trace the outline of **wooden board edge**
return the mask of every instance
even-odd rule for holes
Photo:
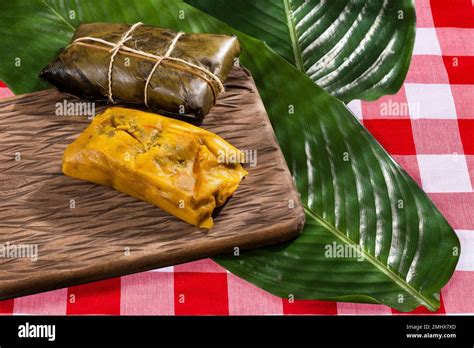
[[[174,259],[173,254],[167,253],[167,261],[162,260],[158,255],[148,255],[130,260],[125,257],[117,261],[102,264],[98,268],[96,264],[89,268],[85,268],[78,271],[72,271],[66,270],[62,272],[60,281],[57,280],[57,273],[52,277],[50,283],[44,280],[49,276],[44,274],[32,279],[28,283],[24,283],[20,286],[14,283],[10,286],[4,286],[0,294],[0,300],[5,300],[78,285],[151,270],[163,267],[180,264],[225,254],[232,252],[236,246],[243,251],[287,242],[297,237],[303,228],[305,221],[304,211],[301,209],[293,219],[285,221],[276,226],[272,225],[267,228],[254,233],[248,236],[248,241],[233,243],[229,240],[226,253],[217,250],[218,245],[216,242],[216,247],[196,244],[195,254],[191,257],[184,257],[176,254]],[[254,237],[260,233],[264,236],[267,230],[272,230],[272,238],[262,238],[259,240]]]

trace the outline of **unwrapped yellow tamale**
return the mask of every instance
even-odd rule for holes
[[[158,115],[135,110],[117,107],[112,107],[95,117],[88,128],[64,151],[62,169],[65,174],[75,178],[113,187],[120,191],[153,204],[173,215],[193,225],[209,229],[213,224],[212,213],[215,207],[221,206],[234,192],[242,179],[247,173],[239,162],[243,157],[239,150],[215,134],[187,123]]]

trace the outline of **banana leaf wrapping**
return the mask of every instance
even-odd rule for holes
[[[97,101],[108,100],[114,102],[118,101],[135,104],[145,104],[150,108],[174,114],[191,114],[200,117],[208,113],[214,104],[234,63],[234,59],[240,54],[240,45],[236,37],[222,35],[178,33],[172,30],[137,24],[132,29],[130,25],[105,23],[83,23],[76,30],[70,45],[63,50],[56,59],[42,70],[40,76],[55,86],[61,91],[83,98]],[[151,56],[165,57],[168,53],[168,58],[156,59]],[[104,43],[89,39],[105,40]]]

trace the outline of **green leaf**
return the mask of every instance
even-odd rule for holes
[[[157,0],[54,1],[42,2],[20,1],[0,3],[0,45],[10,48],[10,57],[22,57],[22,66],[15,67],[12,58],[0,62],[0,77],[16,92],[26,92],[44,88],[37,80],[37,74],[68,42],[76,25],[83,21],[107,21],[131,23],[142,21],[149,24],[186,31],[237,34],[243,47],[241,61],[253,74],[307,212],[307,224],[301,236],[290,243],[241,253],[240,257],[221,257],[217,260],[232,272],[274,294],[284,297],[293,296],[297,299],[313,299],[381,303],[403,311],[411,310],[421,304],[433,311],[439,306],[439,291],[451,277],[458,259],[459,242],[452,229],[420,188],[390,157],[340,101],[328,94],[262,42],[245,35],[180,1]],[[326,250],[333,245],[362,247],[363,262],[349,256],[329,257]]]
[[[408,70],[414,44],[415,30],[415,12],[412,0],[267,0],[263,1],[247,0],[232,1],[224,0],[187,0],[187,2],[225,22],[245,33],[264,41],[278,53],[308,75],[314,82],[331,94],[346,102],[355,99],[375,100],[384,95],[396,93],[402,85]]]

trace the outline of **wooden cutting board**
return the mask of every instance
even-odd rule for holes
[[[220,254],[282,242],[295,237],[304,225],[304,211],[252,77],[242,68],[234,68],[226,83],[226,93],[220,96],[217,104],[205,118],[201,126],[219,135],[241,150],[257,150],[257,166],[244,165],[249,173],[225,206],[216,213],[214,227],[209,230],[199,229],[179,220],[156,207],[106,187],[73,179],[61,173],[61,158],[64,150],[89,124],[88,116],[56,116],[56,105],[65,101],[79,103],[83,101],[49,89],[0,101],[0,300],[171,265]],[[96,105],[96,114],[104,110],[108,105]]]

